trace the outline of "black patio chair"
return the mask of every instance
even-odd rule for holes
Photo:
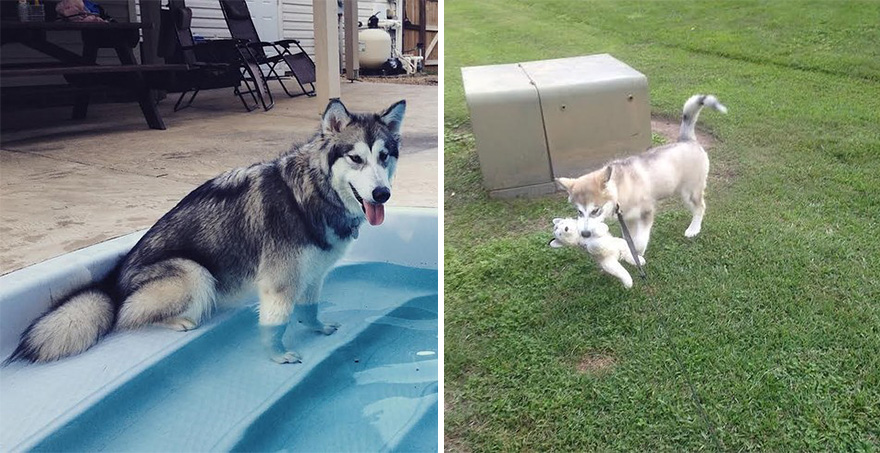
[[[174,106],[174,111],[179,111],[190,106],[199,92],[206,89],[233,88],[234,95],[238,96],[245,108],[250,112],[257,107],[260,91],[251,85],[251,81],[256,79],[253,73],[245,77],[250,70],[244,63],[239,47],[240,42],[236,40],[214,40],[196,43],[191,32],[192,10],[185,6],[184,0],[169,0],[168,7],[161,10],[160,23],[159,56],[164,57],[166,63],[187,64],[191,69],[187,71],[178,71],[154,75],[151,80],[153,85],[166,91],[181,94]],[[250,105],[245,98],[248,93],[254,102]],[[191,92],[189,99],[184,103],[184,98]],[[244,91],[240,88],[243,83],[246,88]]]
[[[286,39],[270,43],[261,41],[251,17],[245,0],[220,0],[221,9],[232,37],[247,43],[242,49],[246,59],[260,74],[263,81],[272,80],[278,80],[287,95],[293,97],[304,95],[315,96],[315,84],[316,79],[315,64],[305,51],[297,40]],[[284,78],[289,80],[291,74],[295,79],[303,92],[297,93],[291,93],[283,82]],[[276,67],[282,62],[289,68],[283,75],[277,73]],[[274,101],[267,85],[263,84],[273,105]],[[276,54],[271,56],[266,53],[267,48],[273,50]],[[300,50],[295,53],[291,51],[291,44]],[[263,73],[261,65],[266,65],[268,69],[267,73]],[[310,85],[311,89],[306,89],[306,84]]]

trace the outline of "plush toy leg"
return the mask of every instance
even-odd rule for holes
[[[622,254],[623,259],[628,263],[635,266],[636,264],[635,260],[634,260],[631,252],[627,245],[624,243]],[[639,264],[643,266],[647,263],[644,257],[638,254]]]
[[[608,258],[599,262],[600,267],[606,272],[620,280],[626,288],[631,288],[633,284],[632,278],[625,268],[615,259]]]

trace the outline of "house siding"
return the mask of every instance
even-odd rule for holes
[[[313,5],[311,0],[279,0],[281,4],[281,17],[282,35],[284,39],[297,39],[309,55],[314,57]],[[230,37],[222,13],[218,0],[188,0],[187,4],[193,11],[193,20],[192,25],[193,33],[209,39]],[[389,7],[389,2],[383,0],[379,1],[362,1],[358,2],[359,20],[365,23],[370,15],[378,8],[384,9]]]
[[[309,55],[314,57],[313,5],[311,0],[279,0],[281,4],[281,17],[282,35],[284,39],[297,39]],[[230,37],[218,0],[187,0],[187,5],[193,11],[192,28],[193,34],[209,39],[220,39]],[[8,44],[3,47],[3,63],[17,63],[51,61],[48,57],[18,44]],[[101,2],[111,16],[121,18],[131,17],[132,20],[140,21],[139,9],[133,1]],[[365,24],[368,18],[378,9],[384,9],[394,4],[384,0],[370,1],[361,0],[358,5],[359,15],[358,19]],[[49,32],[60,34],[53,41],[78,54],[82,51],[82,43],[77,32]],[[29,79],[12,79],[3,82],[7,85],[21,85],[65,83],[59,75]],[[100,49],[98,60],[99,64],[118,64],[118,60],[113,49]],[[397,39],[398,50],[402,44],[402,40]],[[135,53],[139,59],[140,53],[136,48]],[[129,13],[133,5],[134,13]],[[397,0],[399,5],[403,0]]]

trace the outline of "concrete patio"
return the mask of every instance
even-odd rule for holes
[[[192,108],[173,113],[174,94],[159,105],[168,130],[148,130],[136,103],[91,105],[88,119],[80,122],[69,120],[70,108],[40,109],[4,114],[0,151],[0,275],[90,245],[148,227],[199,184],[228,169],[275,157],[293,144],[308,139],[316,130],[324,104],[313,98],[277,98],[274,110],[246,112],[231,90],[217,90],[200,93]],[[353,111],[377,111],[402,98],[409,102],[403,129],[403,143],[393,194],[388,206],[438,207],[438,87],[359,82],[342,84],[342,100]]]

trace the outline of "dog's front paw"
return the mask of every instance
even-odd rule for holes
[[[640,266],[641,265],[644,266],[646,265],[646,260],[643,256],[639,255],[638,257]]]
[[[286,349],[282,342],[282,338],[287,325],[260,325],[261,341],[271,360],[279,364],[290,363],[297,363],[301,362],[301,358],[296,352]]]
[[[340,326],[340,324],[336,323],[325,324],[315,320],[311,322],[302,322],[303,325],[310,330],[326,335],[330,335],[336,332]]]
[[[632,278],[628,276],[624,276],[620,278],[621,281],[625,287],[625,288],[630,289],[632,288],[633,284]]]
[[[333,323],[331,324],[322,324],[318,326],[314,327],[314,330],[321,333],[325,335],[330,335],[336,332],[341,325],[337,323]]]
[[[693,238],[699,234],[701,230],[701,226],[695,226],[691,225],[685,232],[685,237],[689,238]]]
[[[326,335],[334,334],[340,325],[335,323],[331,324],[325,324],[320,321],[317,316],[317,304],[303,304],[296,306],[297,317],[302,325],[311,330],[322,333]]]
[[[282,351],[284,352],[272,353],[270,356],[271,360],[279,364],[292,363],[301,363],[301,356],[293,351]]]

